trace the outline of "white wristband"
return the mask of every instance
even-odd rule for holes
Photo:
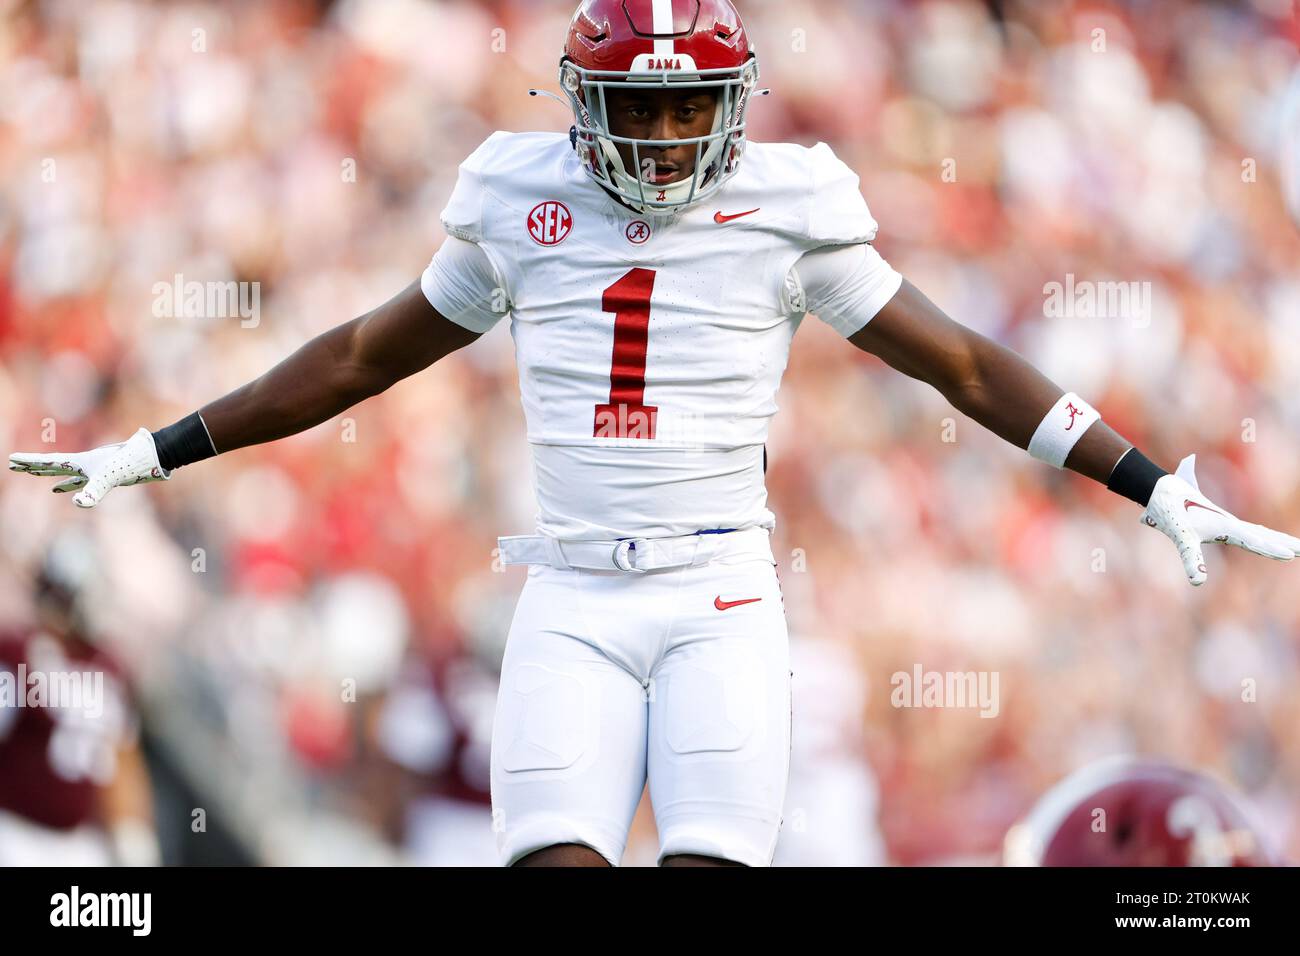
[[[1058,468],[1062,467],[1074,445],[1089,427],[1101,417],[1097,411],[1073,392],[1068,392],[1060,398],[1039,424],[1028,445],[1029,454]]]

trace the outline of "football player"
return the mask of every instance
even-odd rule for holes
[[[157,865],[162,858],[154,826],[151,787],[139,739],[138,720],[128,682],[114,657],[94,641],[85,610],[83,587],[91,568],[91,542],[74,533],[63,533],[45,555],[34,582],[34,625],[0,635],[0,682],[11,689],[0,698],[0,867],[33,866]],[[42,700],[30,696],[38,681],[75,688],[71,693]],[[83,679],[79,690],[74,687],[73,677]]]
[[[1236,794],[1206,774],[1158,760],[1119,756],[1096,761],[1071,774],[1046,793],[1023,820],[1009,830],[1004,845],[1003,863],[1010,866],[1228,866],[1249,867],[1274,865],[1272,855]]]
[[[493,809],[502,864],[617,865],[646,780],[660,837],[659,863],[669,865],[769,865],[777,840],[791,744],[787,626],[769,538],[776,519],[766,505],[764,444],[793,334],[812,313],[857,346],[940,391],[960,412],[1055,468],[1068,467],[1139,503],[1146,523],[1171,538],[1193,586],[1206,582],[1202,544],[1222,541],[1280,561],[1300,555],[1300,539],[1240,520],[1200,494],[1189,455],[1171,475],[1110,429],[1085,399],[1054,384],[1013,352],[950,319],[886,262],[870,244],[878,231],[853,172],[826,146],[747,143],[746,110],[759,82],[759,62],[731,0],[584,0],[571,21],[557,78],[575,116],[569,134],[495,132],[465,162],[441,219],[448,235],[420,279],[382,306],[319,336],[263,376],[154,434],[142,427],[126,441],[78,454],[42,452],[12,455],[10,468],[63,479],[53,488],[90,509],[114,486],[169,479],[178,467],[308,429],[464,347],[509,314],[540,508],[534,533],[500,538],[502,563],[529,565],[504,655],[490,759]]]

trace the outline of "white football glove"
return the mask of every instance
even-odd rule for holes
[[[1241,520],[1214,504],[1200,492],[1194,473],[1195,454],[1183,458],[1174,474],[1159,479],[1140,520],[1169,537],[1178,548],[1190,583],[1197,587],[1206,581],[1207,575],[1201,544],[1210,542],[1227,543],[1275,560],[1288,561],[1300,554],[1300,538]]]
[[[112,488],[169,479],[172,472],[161,467],[152,435],[147,428],[142,427],[126,441],[102,446],[85,452],[60,454],[52,452],[27,453],[15,452],[9,456],[9,469],[38,476],[73,476],[53,486],[52,492],[59,493],[77,491],[72,500],[81,508],[93,508]]]

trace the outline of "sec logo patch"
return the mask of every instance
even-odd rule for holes
[[[528,233],[533,240],[542,246],[553,246],[563,241],[572,229],[572,216],[567,206],[559,201],[545,201],[534,207],[528,215],[527,224]]]

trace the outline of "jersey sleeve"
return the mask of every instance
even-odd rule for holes
[[[809,248],[868,242],[875,237],[878,227],[860,191],[858,175],[836,156],[826,143],[818,143],[807,152],[810,162],[811,194],[804,227],[804,238]]]
[[[450,198],[439,218],[448,234],[469,242],[480,242],[483,238],[483,212],[486,195],[486,178],[492,161],[510,135],[503,131],[497,131],[487,138],[459,167],[457,180]]]
[[[791,270],[786,281],[785,304],[789,313],[813,313],[847,339],[862,328],[898,293],[903,277],[868,243],[822,247],[804,254]]]
[[[449,235],[421,276],[421,289],[432,307],[448,319],[472,331],[483,333],[489,330],[509,311],[511,306],[503,285],[484,250],[477,244]]]

